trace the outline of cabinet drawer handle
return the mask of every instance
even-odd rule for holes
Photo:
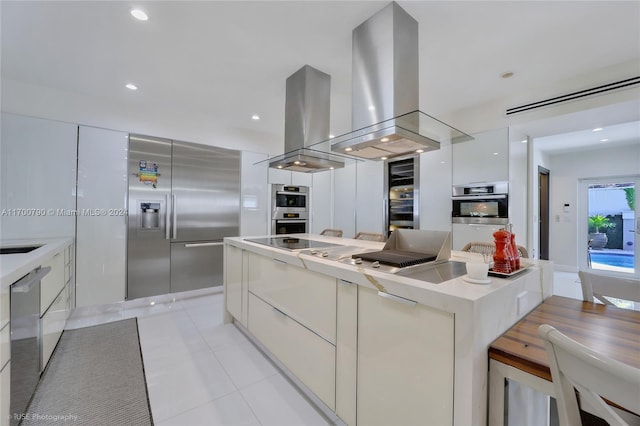
[[[354,285],[354,283],[353,282],[341,279],[339,279],[339,281],[341,284],[349,286]]]
[[[408,305],[412,306],[416,306],[417,302],[412,300],[380,291],[378,291],[378,295],[387,299],[391,300]]]
[[[287,316],[287,314],[286,314],[280,310],[274,307],[272,307],[273,311],[279,315],[286,318]]]
[[[273,258],[275,259],[271,259],[276,263],[286,265],[287,263],[287,262],[277,259]]]

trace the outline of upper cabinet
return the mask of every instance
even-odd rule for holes
[[[509,132],[507,127],[471,135],[475,138],[468,142],[454,144],[452,149],[453,165],[453,185],[480,182],[509,181]]]
[[[0,233],[3,239],[27,238],[69,237],[75,235],[76,183],[76,154],[78,126],[74,124],[2,113],[2,142],[0,146],[1,170],[0,206],[3,212]]]

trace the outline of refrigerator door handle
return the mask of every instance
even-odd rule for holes
[[[173,235],[172,238],[175,239],[177,238],[177,207],[176,209],[177,203],[177,197],[174,193],[172,196],[172,215],[173,219],[172,230]]]
[[[222,246],[224,243],[221,241],[217,242],[213,242],[199,243],[188,243],[183,246],[186,248],[190,248],[205,247],[218,246]]]
[[[170,221],[169,204],[168,195],[165,195],[165,239],[169,240],[170,238]]]

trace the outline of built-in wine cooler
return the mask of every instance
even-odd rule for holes
[[[391,161],[386,164],[386,178],[385,182],[386,202],[387,209],[386,214],[386,228],[388,236],[396,229],[419,229],[419,157],[413,157],[407,159],[395,161]]]

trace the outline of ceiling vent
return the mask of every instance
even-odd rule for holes
[[[597,95],[609,92],[640,85],[640,76],[627,79],[571,93],[535,102],[520,106],[507,109],[506,114],[507,116],[536,109],[559,104]]]

